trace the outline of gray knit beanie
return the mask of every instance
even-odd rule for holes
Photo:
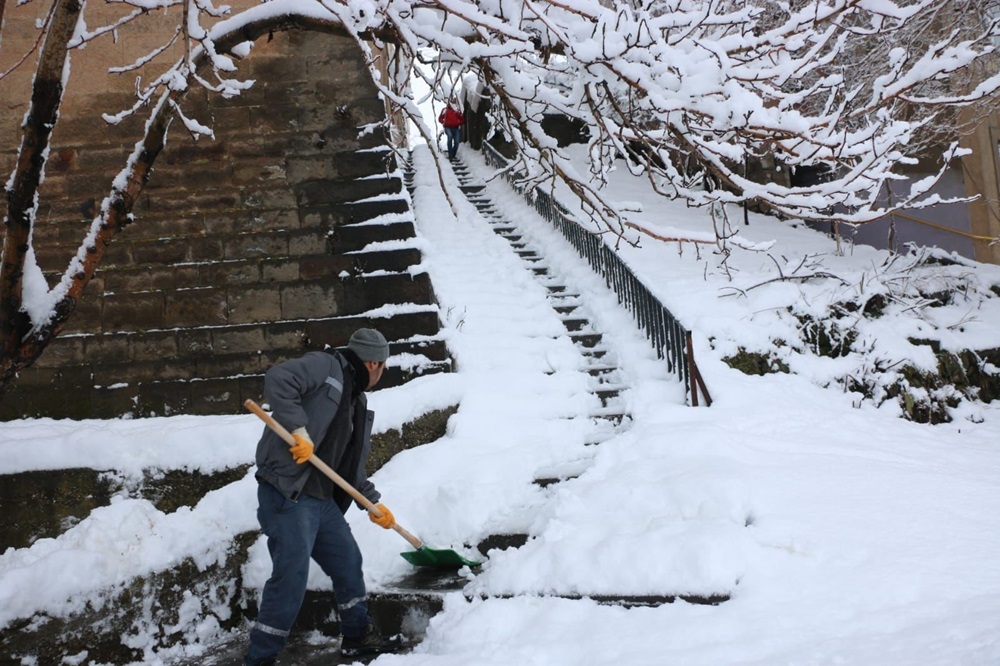
[[[362,328],[355,331],[350,338],[347,348],[351,350],[363,361],[385,362],[388,357],[389,347],[386,339],[378,330],[367,328]]]

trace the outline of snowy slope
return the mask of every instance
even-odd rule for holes
[[[377,430],[397,426],[423,410],[461,402],[444,439],[398,455],[373,478],[399,521],[432,545],[457,546],[497,533],[526,532],[531,538],[520,550],[494,551],[464,592],[452,594],[413,654],[381,657],[373,663],[418,665],[755,664],[947,665],[1000,663],[1000,569],[994,561],[1000,546],[1000,411],[993,405],[969,407],[949,424],[929,427],[902,420],[895,407],[878,408],[826,381],[836,373],[825,360],[798,352],[793,373],[746,377],[720,361],[736,347],[765,348],[790,322],[776,313],[792,298],[815,304],[837,299],[838,280],[748,288],[775,277],[775,262],[765,254],[735,252],[724,271],[716,254],[646,241],[621,253],[695,334],[697,358],[716,403],[708,409],[683,406],[683,390],[608,291],[581,259],[502,182],[487,186],[503,213],[525,227],[553,267],[582,292],[628,387],[622,398],[631,418],[593,447],[595,406],[581,356],[545,300],[545,290],[470,204],[460,202],[453,216],[423,148],[417,148],[414,206],[426,267],[434,283],[457,372],[372,393]],[[0,626],[35,610],[69,611],[81,605],[92,587],[193,555],[209,561],[234,534],[253,527],[254,487],[249,477],[212,495],[191,510],[163,516],[146,502],[122,498],[59,537],[0,554]],[[216,469],[251,460],[260,425],[250,416],[77,423],[34,419],[0,424],[0,472],[78,465],[119,466],[128,474],[149,466]],[[770,254],[793,267],[804,257],[822,257],[822,267],[854,285],[886,261],[884,254],[860,247],[838,257],[831,241],[818,233],[757,216],[740,232],[755,242],[775,241]],[[349,513],[365,557],[370,586],[376,589],[407,572],[398,535],[373,528],[359,511]],[[616,185],[622,199],[642,203],[648,224],[705,231],[705,213],[651,201],[637,184],[624,179]],[[950,344],[1000,347],[1000,317],[989,299],[982,299],[964,339],[956,327]],[[727,595],[716,607],[682,602],[627,610],[576,596]],[[869,334],[885,354],[907,354],[912,328],[927,325],[900,313]],[[261,586],[270,566],[261,541],[246,572],[247,584]],[[547,470],[569,467],[581,472],[577,478],[544,489],[532,482]],[[999,279],[996,266],[968,267],[983,292]],[[462,155],[482,179],[489,174],[477,155]],[[149,656],[153,665],[186,652],[180,648]],[[311,585],[327,584],[315,570]],[[734,285],[749,297],[730,295]]]

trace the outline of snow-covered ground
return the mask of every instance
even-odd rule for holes
[[[424,146],[413,152],[418,174],[413,200],[424,263],[440,302],[443,333],[456,360],[456,371],[371,393],[377,431],[396,427],[429,409],[460,403],[443,439],[396,456],[372,478],[400,523],[435,547],[460,547],[496,533],[527,533],[532,538],[520,549],[494,552],[463,593],[452,593],[412,654],[383,656],[373,663],[440,666],[734,664],[963,665],[1000,664],[1000,408],[965,403],[948,425],[926,426],[903,420],[895,401],[879,406],[845,390],[837,379],[863,366],[864,358],[823,359],[795,347],[779,352],[793,373],[750,377],[720,361],[740,347],[768,351],[774,339],[793,340],[788,304],[818,311],[860,289],[881,290],[909,275],[883,253],[857,246],[837,255],[833,240],[811,230],[757,215],[739,232],[755,244],[774,243],[766,253],[735,250],[724,266],[713,248],[645,241],[620,253],[694,335],[698,362],[715,402],[711,408],[683,406],[683,391],[600,278],[502,182],[489,185],[502,211],[527,229],[526,238],[544,250],[548,265],[587,296],[584,304],[619,366],[630,420],[613,432],[594,423],[596,404],[582,360],[530,271],[465,201],[452,214]],[[91,590],[192,557],[204,564],[216,560],[233,535],[255,528],[255,483],[250,476],[207,496],[198,506],[164,515],[146,501],[120,497],[59,537],[0,554],[0,627],[39,610],[58,613],[80,608]],[[262,424],[252,415],[82,422],[31,420],[0,423],[0,473],[83,465],[137,476],[147,468],[220,469],[251,461]],[[943,308],[898,308],[876,322],[858,319],[854,325],[870,342],[871,361],[931,363],[907,337],[938,338],[945,348],[1000,348],[1000,307],[988,287],[1000,283],[1000,267],[966,263],[958,268],[941,267],[934,281],[965,280],[968,299]],[[612,197],[638,204],[642,223],[667,235],[710,231],[706,212],[652,199],[623,170],[616,174]],[[366,558],[368,582],[374,590],[409,571],[398,534],[373,527],[360,511],[348,513]],[[567,596],[607,595],[729,595],[716,607],[679,602],[631,610]],[[261,586],[270,569],[266,549],[260,540],[245,573],[248,585]],[[839,278],[765,283],[804,262],[812,270]],[[150,653],[143,665],[199,653],[195,645]],[[557,470],[580,472],[574,479],[542,489],[531,481]],[[463,148],[463,156],[481,178],[489,174],[480,157]],[[315,570],[311,585],[327,584]]]

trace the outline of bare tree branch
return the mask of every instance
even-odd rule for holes
[[[37,191],[42,179],[52,131],[56,122],[63,92],[63,76],[68,63],[68,45],[83,9],[83,0],[56,0],[46,33],[34,79],[30,106],[23,127],[14,175],[7,189],[7,212],[4,222],[6,228],[0,270],[0,388],[5,387],[18,369],[32,363],[41,353],[48,340],[28,337],[32,327],[28,315],[22,307],[24,267],[37,207]]]

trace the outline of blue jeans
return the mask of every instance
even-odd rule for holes
[[[359,639],[367,632],[368,612],[362,569],[362,556],[348,524],[336,503],[303,496],[294,502],[285,498],[275,487],[263,482],[258,488],[258,520],[265,535],[273,566],[272,573],[264,587],[257,619],[250,632],[250,640],[244,663],[249,666],[254,666],[264,660],[274,658],[283,648],[303,601],[307,585],[311,557],[332,580],[343,636]]]
[[[461,127],[446,127],[444,128],[447,140],[447,151],[450,157],[454,158],[457,152],[458,146],[460,142],[461,131]]]

